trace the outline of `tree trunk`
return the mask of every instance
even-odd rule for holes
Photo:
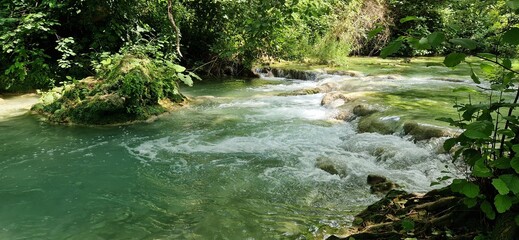
[[[183,57],[181,52],[180,49],[180,43],[181,35],[180,30],[176,24],[172,10],[172,0],[168,0],[168,6],[167,8],[168,12],[168,16],[169,20],[175,31],[176,35],[176,50],[179,56],[182,57]]]

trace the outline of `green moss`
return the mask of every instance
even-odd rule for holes
[[[306,70],[312,70],[323,69],[329,71],[357,71],[369,75],[392,75],[396,74],[410,77],[415,76],[434,76],[446,78],[457,78],[461,77],[466,78],[470,75],[470,67],[466,64],[461,64],[454,69],[443,66],[443,57],[424,57],[412,58],[409,63],[398,58],[392,58],[384,59],[376,57],[350,57],[339,62],[335,62],[333,66],[320,64],[319,61],[310,61],[305,63],[287,62],[272,63],[271,67],[283,69]],[[481,74],[478,67],[480,60],[475,58],[467,58],[467,61],[471,63],[475,66],[476,73]]]
[[[96,124],[114,124],[137,120],[143,120],[166,111],[158,102],[165,99],[171,102],[180,102],[184,100],[184,96],[179,93],[175,69],[169,73],[165,67],[146,58],[140,58],[132,56],[121,56],[116,58],[115,64],[109,66],[99,74],[103,79],[97,79],[90,77],[80,81],[52,91],[46,94],[40,104],[36,105],[33,110],[46,115],[51,122],[63,123]]]

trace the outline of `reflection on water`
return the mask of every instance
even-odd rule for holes
[[[0,239],[265,239],[311,237],[321,229],[333,229],[350,223],[354,214],[378,198],[371,195],[365,182],[366,175],[372,173],[384,174],[410,191],[425,191],[430,189],[429,184],[445,170],[446,156],[436,156],[431,146],[420,146],[396,136],[383,136],[376,134],[356,134],[350,123],[339,123],[329,120],[335,111],[320,106],[321,94],[303,96],[281,97],[275,95],[280,92],[314,86],[316,82],[259,79],[248,81],[225,81],[220,83],[202,84],[186,91],[192,96],[209,95],[216,97],[205,102],[163,117],[153,123],[114,127],[70,127],[47,125],[27,116],[0,122],[0,184]],[[318,157],[331,158],[345,173],[343,177],[331,175],[314,166]]]

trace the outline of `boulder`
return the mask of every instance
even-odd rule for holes
[[[333,82],[327,82],[322,84],[321,84],[317,86],[317,89],[319,89],[319,92],[324,93],[326,93],[337,90],[339,87],[339,85],[337,83]]]
[[[334,117],[334,119],[344,121],[352,121],[355,117],[356,116],[349,111],[344,109],[341,109]]]
[[[339,92],[330,92],[326,94],[325,95],[321,101],[321,105],[326,107],[330,107],[332,108],[344,105],[346,103],[350,102],[352,99],[343,93]]]

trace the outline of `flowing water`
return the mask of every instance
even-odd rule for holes
[[[386,176],[398,183],[406,190],[423,192],[429,190],[431,181],[442,175],[450,160],[445,156],[436,154],[435,143],[416,144],[398,136],[370,133],[356,134],[354,124],[330,120],[336,111],[319,106],[323,94],[282,97],[279,93],[315,86],[317,82],[271,78],[248,80],[230,80],[201,84],[185,91],[192,96],[201,96],[202,102],[161,117],[156,122],[113,127],[56,126],[45,123],[32,116],[13,117],[0,122],[0,239],[298,239],[312,238],[323,232],[350,224],[354,215],[379,198],[369,193],[369,187],[365,182],[366,176],[373,173]],[[342,176],[332,175],[314,166],[320,157],[334,162]]]

